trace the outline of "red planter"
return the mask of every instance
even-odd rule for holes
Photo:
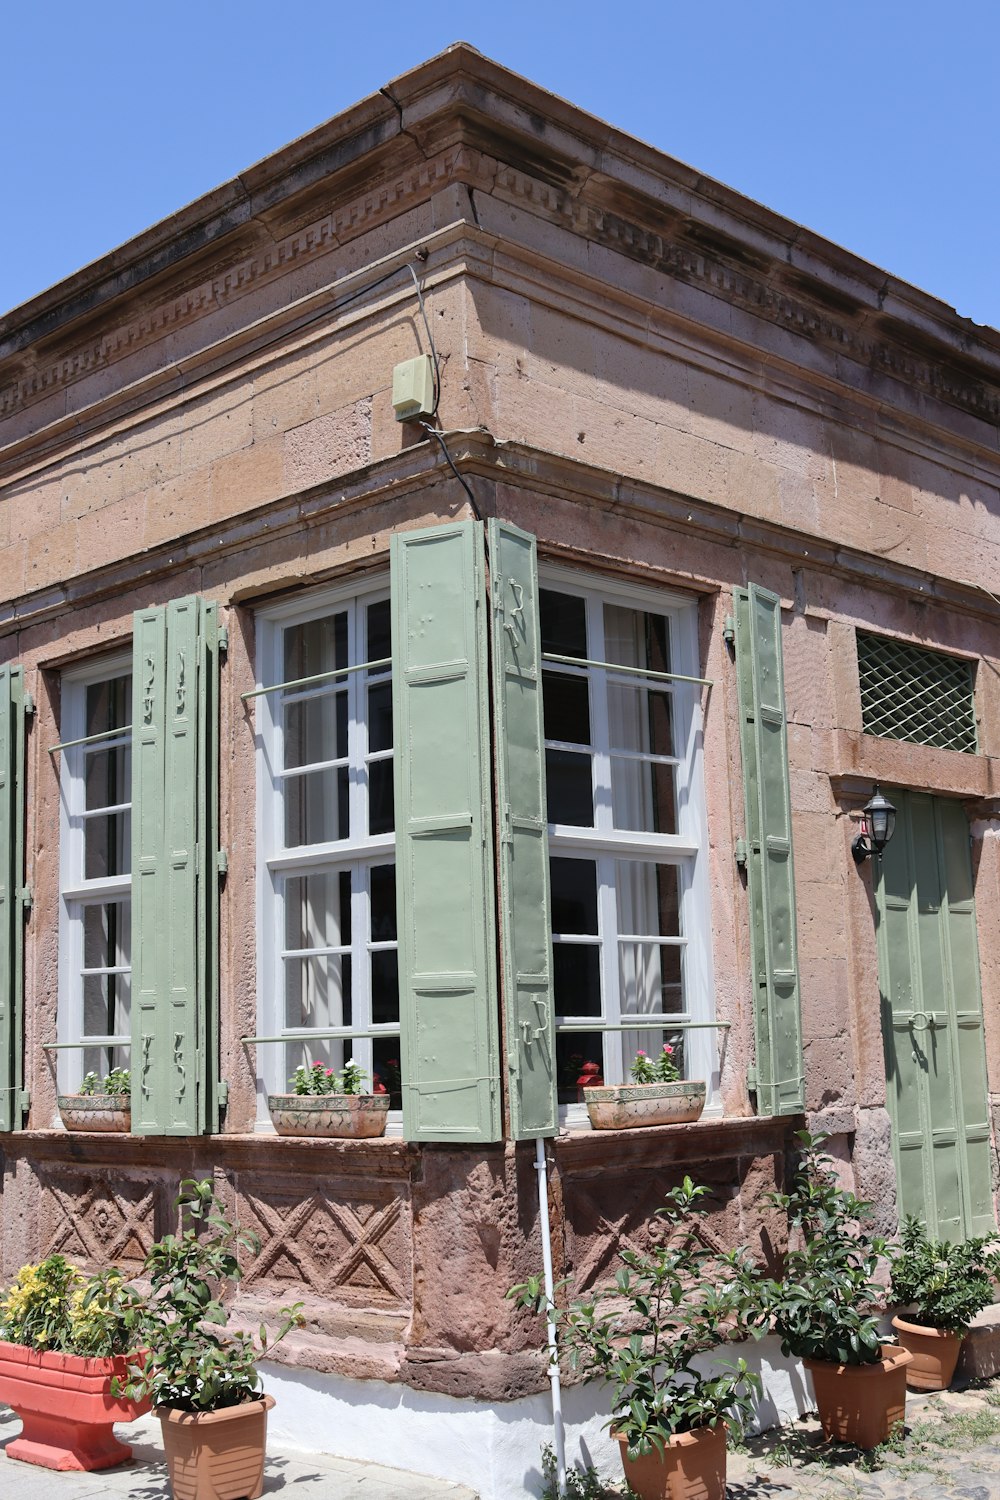
[[[6,1446],[6,1456],[56,1470],[99,1470],[123,1463],[133,1457],[131,1448],[114,1437],[113,1424],[132,1421],[149,1409],[149,1402],[138,1403],[111,1395],[110,1387],[113,1376],[126,1377],[128,1357],[92,1358],[34,1350],[0,1341],[0,1399],[14,1410],[24,1423],[21,1434]]]

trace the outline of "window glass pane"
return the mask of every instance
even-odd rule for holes
[[[102,879],[112,876],[129,874],[131,866],[131,816],[129,810],[116,813],[102,814],[86,819],[84,823],[84,875],[86,879]]]
[[[318,872],[288,878],[284,885],[285,948],[290,950],[345,946],[351,942],[351,882],[349,870],[332,872]]]
[[[370,892],[371,938],[372,942],[395,941],[397,936],[396,915],[396,890],[395,867],[391,863],[372,866],[370,873]]]
[[[348,666],[348,618],[346,610],[342,612],[288,627],[283,631],[283,681],[291,681]]]
[[[631,1066],[638,1052],[642,1050],[649,1057],[654,1060],[660,1055],[665,1044],[671,1048],[671,1058],[678,1070],[679,1079],[687,1078],[684,1041],[684,1033],[655,1028],[657,1029],[623,1032],[624,1071],[626,1079],[630,1077]]]
[[[352,1044],[350,1040],[336,1039],[311,1039],[286,1043],[283,1049],[285,1056],[285,1074],[280,1091],[286,1091],[291,1085],[294,1072],[299,1065],[309,1068],[317,1061],[334,1072],[339,1071],[352,1056]]]
[[[550,861],[550,877],[553,932],[560,934],[598,934],[597,883],[597,868],[593,860],[553,857]]]
[[[608,712],[610,745],[613,750],[624,750],[668,756],[674,755],[672,728],[672,694],[668,689],[652,688],[641,683],[627,684],[608,682]]]
[[[394,799],[393,766],[391,759],[372,763],[368,768],[369,815],[369,835],[389,833],[394,830]]]
[[[368,750],[372,753],[391,749],[393,744],[392,693],[390,681],[382,681],[368,688]]]
[[[390,601],[386,599],[369,605],[366,610],[367,626],[367,653],[365,660],[371,661],[391,658],[391,616]]]
[[[585,676],[545,671],[543,677],[544,734],[546,739],[583,744],[591,744],[589,679]]]
[[[396,949],[376,950],[371,955],[372,1021],[376,1026],[399,1023],[398,955]]]
[[[539,595],[539,612],[542,652],[587,659],[586,603],[582,598],[548,589],[541,589]]]
[[[349,832],[349,774],[347,766],[288,777],[283,782],[285,847],[291,848],[346,838]]]
[[[85,809],[90,810],[129,803],[131,794],[131,749],[129,745],[122,745],[107,749],[84,749]]]
[[[83,977],[83,1036],[128,1035],[130,1030],[130,1004],[131,982],[129,974],[112,974],[98,975],[90,974]]]
[[[587,1082],[597,1086],[603,1082],[603,1040],[600,1031],[581,1033],[557,1034],[556,1041],[557,1084],[558,1100],[561,1105],[583,1102],[578,1080],[584,1076]],[[588,1063],[592,1068],[584,1075],[584,1069]]]
[[[683,1012],[681,947],[676,946],[623,940],[619,945],[619,996],[622,1016],[661,1012],[672,1014]]]
[[[675,783],[675,767],[643,760],[611,756],[611,795],[613,823],[616,829],[675,835],[677,829]]]
[[[550,822],[591,828],[594,823],[594,799],[592,779],[592,759],[590,755],[568,751],[547,749],[545,753],[547,814]]]
[[[83,907],[83,968],[92,969],[131,965],[131,909],[128,900],[90,905]]]
[[[400,1040],[396,1037],[375,1038],[373,1045],[374,1065],[374,1075],[390,1094],[390,1108],[395,1110],[402,1109],[400,1046]]]
[[[345,688],[335,691],[324,691],[284,704],[283,756],[285,769],[344,758],[348,755],[348,696]]]
[[[349,955],[330,954],[311,957],[293,957],[284,959],[285,979],[285,1004],[284,1025],[291,1028],[312,1027],[323,1029],[351,1024],[351,960]]]
[[[612,663],[662,672],[670,672],[669,631],[667,617],[606,602],[604,609],[605,643],[606,659]]]
[[[90,684],[86,687],[85,710],[85,736],[117,728],[132,729],[131,676],[126,674]]]
[[[556,1013],[561,1016],[584,1017],[602,1015],[600,967],[600,949],[598,944],[556,942],[553,945],[553,981]]]
[[[627,935],[673,937],[680,936],[679,907],[679,866],[632,860],[617,860],[616,865],[616,900],[619,932]]]

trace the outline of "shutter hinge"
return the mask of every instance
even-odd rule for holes
[[[739,868],[745,869],[747,865],[748,855],[747,846],[744,839],[738,837],[735,847],[735,862]]]
[[[31,1097],[30,1090],[25,1089],[20,1091],[19,1100],[21,1110],[26,1113],[29,1110]]]
[[[735,644],[735,625],[733,615],[726,615],[723,627],[723,639],[729,645]]]
[[[229,865],[228,864],[228,853],[224,848],[217,851],[216,862],[217,871],[220,876],[224,876],[228,874]]]
[[[229,645],[229,634],[228,627],[223,626],[219,628],[217,636],[218,650],[222,654],[228,655]]]
[[[217,1085],[217,1094],[218,1106],[220,1114],[226,1110],[228,1105],[229,1091],[229,1087],[228,1082],[220,1080]]]
[[[750,1066],[747,1071],[747,1087],[749,1092],[756,1093],[758,1086],[758,1076],[756,1066]]]
[[[30,885],[25,885],[19,893],[22,906],[26,912],[30,912],[33,906],[33,893]]]
[[[34,715],[36,708],[35,702],[32,695],[26,692],[23,696],[22,705],[24,714],[28,716]]]

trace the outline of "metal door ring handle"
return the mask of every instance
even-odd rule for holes
[[[921,1031],[934,1029],[934,1022],[932,1016],[924,1010],[919,1010],[912,1013],[909,1022],[909,1027],[913,1030],[917,1030]],[[924,1024],[918,1026],[916,1023],[917,1017],[924,1017]]]

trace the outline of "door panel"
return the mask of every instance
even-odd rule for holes
[[[960,803],[895,789],[891,794],[898,811],[895,836],[885,850],[876,875],[879,969],[888,1100],[892,1120],[901,1212],[924,1217],[931,1232],[945,1238],[962,1238],[994,1228],[981,995],[968,824]]]

